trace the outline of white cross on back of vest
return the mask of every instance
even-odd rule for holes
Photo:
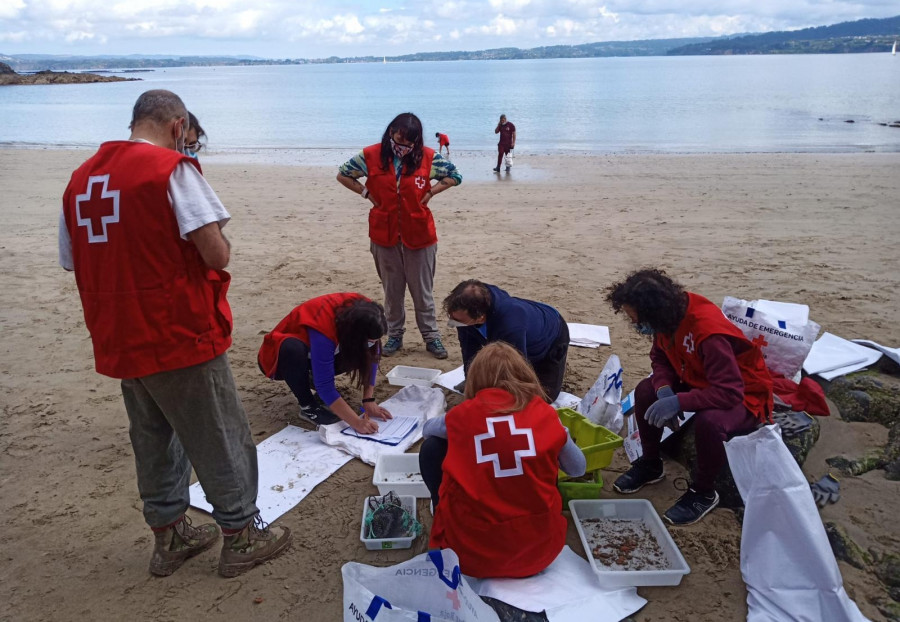
[[[108,185],[110,174],[99,176],[89,176],[87,184],[86,192],[76,196],[76,213],[77,225],[85,227],[87,231],[89,243],[102,243],[108,241],[108,224],[119,222],[119,200],[120,192],[116,190],[109,190]]]
[[[485,434],[475,435],[476,463],[492,462],[495,478],[518,476],[524,473],[522,458],[537,456],[536,452],[532,428],[519,429],[515,427],[515,422],[513,414],[499,417],[490,417],[486,419],[488,430]]]

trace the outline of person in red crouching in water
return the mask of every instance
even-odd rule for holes
[[[727,460],[723,443],[735,436],[752,432],[759,424],[771,422],[773,403],[772,382],[759,347],[750,342],[724,315],[718,306],[702,296],[688,292],[659,269],[644,269],[631,274],[623,281],[608,288],[607,300],[616,313],[624,311],[638,332],[653,338],[650,356],[653,374],[639,383],[635,390],[635,417],[639,428],[643,454],[613,485],[622,494],[633,494],[646,485],[660,481],[665,477],[659,447],[664,426],[675,426],[684,411],[694,412],[697,465],[693,480],[687,491],[663,516],[674,525],[688,525],[697,522],[718,505],[719,497],[713,482]]]
[[[431,548],[451,548],[459,555],[461,572],[474,577],[524,577],[538,573],[554,561],[565,544],[567,522],[562,513],[562,500],[557,487],[558,468],[575,477],[585,473],[586,458],[568,435],[555,410],[544,401],[544,393],[533,369],[516,349],[502,341],[486,345],[473,359],[466,382],[465,401],[443,416],[427,421],[423,430],[425,440],[420,451],[420,468],[432,498],[434,518],[430,542]]]

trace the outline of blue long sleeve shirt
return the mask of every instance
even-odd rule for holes
[[[556,309],[543,303],[510,296],[507,292],[493,285],[486,284],[491,296],[491,306],[486,316],[486,322],[482,327],[464,326],[457,329],[466,373],[470,362],[481,348],[489,342],[504,341],[517,349],[533,364],[543,359],[559,335],[561,316]]]

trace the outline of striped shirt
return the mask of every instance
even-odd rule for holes
[[[462,177],[454,164],[437,153],[434,153],[430,174],[430,179],[439,180],[449,177],[455,181],[457,185],[461,184]],[[367,176],[368,172],[364,154],[362,150],[358,154],[339,167],[339,171],[341,175],[355,179]],[[400,158],[394,156],[394,167],[397,172],[397,181],[399,187],[400,174],[402,169]]]

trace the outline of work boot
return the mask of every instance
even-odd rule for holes
[[[292,536],[290,530],[286,527],[278,527],[281,533],[276,533],[275,529],[269,527],[258,514],[254,520],[237,533],[223,536],[223,546],[218,567],[219,574],[224,577],[236,577],[257,565],[274,558],[289,548],[292,542]]]
[[[193,527],[190,518],[185,515],[176,523],[162,530],[154,531],[155,541],[154,548],[149,567],[149,571],[155,576],[169,576],[182,565],[185,560],[196,555],[209,548],[218,539],[219,529],[215,524],[211,523]]]
[[[616,479],[613,486],[616,491],[623,494],[632,494],[640,490],[643,486],[661,481],[665,477],[663,469],[663,465],[660,459],[652,460],[642,457],[634,462],[629,470]]]
[[[438,359],[444,359],[448,358],[448,353],[439,337],[426,342],[426,350]]]

